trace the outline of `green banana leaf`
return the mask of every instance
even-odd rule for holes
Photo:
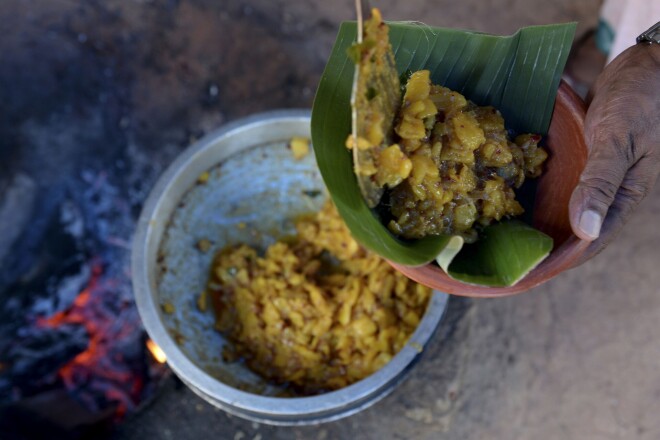
[[[491,286],[510,286],[515,284],[548,255],[553,245],[553,239],[516,219],[491,225],[482,232],[478,241],[472,244],[465,245],[451,262],[448,269],[444,268],[447,273],[455,279],[471,284]]]
[[[354,236],[362,245],[389,260],[409,266],[424,265],[439,256],[449,275],[468,283],[494,286],[513,285],[549,254],[552,247],[552,239],[527,225],[523,230],[520,222],[504,222],[488,228],[477,243],[465,246],[454,259],[456,241],[448,236],[430,236],[416,241],[404,241],[393,236],[362,198],[353,170],[351,155],[344,145],[351,128],[351,110],[350,99],[353,80],[354,65],[347,55],[347,50],[356,40],[356,22],[344,22],[341,26],[334,46],[318,87],[313,107],[311,124],[312,140],[318,165],[330,194],[339,212]],[[460,92],[478,105],[492,105],[500,110],[508,128],[521,132],[547,133],[561,75],[568,56],[576,27],[575,23],[526,27],[510,36],[495,36],[469,31],[439,28],[416,24],[390,22],[390,38],[399,72],[430,69],[432,82]],[[529,213],[534,202],[528,198],[520,201]],[[449,245],[451,257],[442,259],[443,250]],[[494,227],[496,233],[485,233]]]

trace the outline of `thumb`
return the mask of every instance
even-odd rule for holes
[[[574,232],[579,238],[588,241],[594,241],[599,237],[602,225],[607,213],[615,198],[629,167],[629,160],[624,152],[623,145],[619,146],[617,142],[597,143],[592,150],[579,182],[572,195],[569,206],[569,213],[571,225]]]

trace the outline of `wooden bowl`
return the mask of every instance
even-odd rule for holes
[[[539,178],[534,209],[533,222],[534,227],[554,238],[554,248],[550,255],[516,285],[508,287],[487,287],[468,284],[452,279],[434,263],[418,267],[405,266],[392,263],[395,268],[413,280],[437,290],[452,294],[473,297],[499,297],[522,293],[550,279],[573,266],[589,244],[573,234],[569,219],[569,200],[587,160],[588,152],[583,136],[583,127],[586,110],[585,104],[563,80],[559,87],[552,118],[545,144],[550,153],[543,175]]]

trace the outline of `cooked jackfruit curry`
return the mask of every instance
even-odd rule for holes
[[[358,76],[353,101],[356,126],[346,142],[348,148],[354,150],[355,172],[369,207],[386,206],[389,212],[388,227],[395,235],[414,240],[429,235],[462,235],[468,243],[477,240],[478,229],[502,218],[520,215],[524,210],[516,198],[514,190],[522,185],[525,179],[540,176],[547,153],[539,144],[541,136],[527,133],[510,139],[501,113],[493,107],[476,105],[459,93],[431,82],[429,70],[414,72],[402,78],[403,95],[398,98],[395,116],[385,123],[390,114],[391,92],[387,94],[387,106],[383,107],[377,100],[382,92],[383,81],[375,79],[383,77],[391,78],[396,75],[390,62],[391,52],[387,28],[378,11],[374,8],[372,18],[364,24],[364,41],[352,49],[352,56],[357,62]]]
[[[226,361],[242,359],[249,368],[271,381],[288,384],[300,393],[310,394],[341,388],[372,374],[386,364],[404,346],[423,316],[431,293],[429,288],[416,284],[397,272],[380,257],[361,248],[351,235],[333,205],[329,201],[318,214],[296,221],[297,235],[270,246],[263,255],[245,244],[225,249],[216,256],[205,294],[211,298],[216,313],[216,328],[230,340],[223,353]]]

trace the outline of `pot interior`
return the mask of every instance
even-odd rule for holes
[[[176,205],[163,235],[157,262],[157,290],[164,323],[170,334],[189,359],[212,376],[228,385],[247,391],[264,395],[281,395],[285,390],[269,384],[246,368],[241,362],[225,362],[222,357],[222,348],[226,342],[223,336],[214,329],[214,315],[209,298],[206,311],[199,310],[198,299],[205,287],[214,254],[223,247],[244,243],[263,251],[278,238],[296,232],[292,221],[298,216],[315,212],[321,208],[326,198],[324,186],[312,152],[299,160],[294,159],[286,140],[253,145],[245,144],[243,148],[224,158],[226,150],[218,147],[217,164],[209,163],[208,180],[203,184],[198,177]],[[211,242],[210,248],[204,252],[199,249],[198,243],[203,240]]]

